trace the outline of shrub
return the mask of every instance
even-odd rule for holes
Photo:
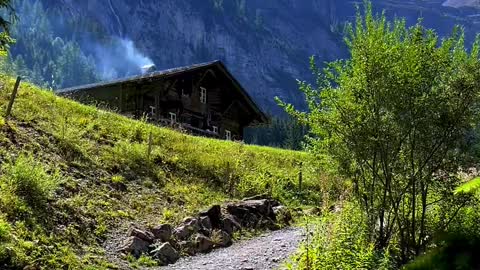
[[[345,203],[339,213],[326,213],[318,220],[312,224],[314,228],[312,239],[307,239],[307,243],[304,244],[294,259],[295,263],[291,263],[286,266],[290,269],[390,269],[393,265],[393,261],[390,257],[389,251],[381,252],[377,251],[373,241],[369,236],[366,215],[362,212],[358,206],[352,203]]]

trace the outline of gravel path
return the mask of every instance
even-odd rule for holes
[[[298,228],[290,228],[283,230],[272,232],[250,240],[234,243],[230,248],[219,249],[207,254],[191,257],[182,258],[176,264],[165,267],[158,268],[158,270],[231,270],[265,270],[276,269],[281,266],[284,261],[297,250],[298,246],[304,237],[302,230]]]

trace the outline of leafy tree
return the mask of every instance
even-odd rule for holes
[[[10,36],[9,32],[11,23],[16,17],[15,13],[10,0],[0,0],[0,10],[2,11],[2,15],[0,17],[0,30],[1,28],[0,36],[0,52],[6,52],[6,51],[11,43],[12,44],[14,41]]]
[[[278,101],[290,114],[309,126],[316,137],[310,140],[312,148],[320,156],[328,159],[347,179],[351,179],[355,196],[366,214],[372,238],[380,250],[392,244],[398,244],[404,261],[424,251],[434,228],[448,226],[448,221],[456,213],[449,207],[439,207],[441,202],[450,201],[457,181],[455,176],[462,160],[461,146],[464,139],[478,116],[480,85],[479,37],[468,52],[465,48],[463,30],[457,27],[452,35],[440,41],[435,32],[424,28],[420,22],[408,29],[404,20],[397,19],[392,23],[387,21],[385,15],[373,15],[370,2],[365,2],[365,14],[358,11],[356,22],[347,27],[346,42],[350,51],[350,59],[329,63],[322,72],[311,58],[311,66],[317,78],[315,86],[301,81],[300,89],[306,96],[309,112],[300,112],[291,105]]]
[[[13,4],[18,13],[22,18],[10,26],[12,36],[18,38],[18,42],[10,49],[8,62],[3,64],[2,69],[4,72],[17,74],[36,84],[53,89],[69,87],[75,85],[91,83],[98,80],[95,70],[95,64],[91,57],[85,54],[81,49],[77,41],[72,37],[64,37],[63,39],[59,36],[64,36],[62,31],[57,31],[55,21],[57,18],[49,14],[39,0],[26,0],[22,1],[14,1]]]

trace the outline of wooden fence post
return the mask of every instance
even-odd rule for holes
[[[298,182],[299,193],[301,194],[302,193],[302,189],[303,175],[302,170],[303,162],[300,162],[299,167]]]
[[[16,97],[17,95],[18,89],[20,84],[21,78],[22,77],[18,76],[12,93],[7,109],[5,118],[9,118],[10,117],[12,108]]]
[[[148,161],[150,161],[150,158],[153,146],[153,136],[152,131],[150,131],[149,135],[147,155]]]

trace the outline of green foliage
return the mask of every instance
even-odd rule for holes
[[[310,113],[297,112],[291,105],[281,103],[288,112],[310,127],[315,136],[311,141],[312,150],[336,167],[342,175],[352,180],[354,193],[359,204],[367,215],[370,234],[376,241],[376,247],[385,248],[393,241],[400,244],[402,261],[406,261],[426,249],[433,220],[427,211],[439,201],[449,200],[458,181],[455,175],[463,159],[461,148],[464,139],[473,126],[478,113],[478,101],[480,90],[480,64],[479,57],[480,43],[478,38],[470,50],[465,50],[463,30],[457,27],[451,36],[440,41],[436,33],[423,27],[420,23],[408,29],[404,20],[387,21],[385,15],[373,15],[370,3],[366,1],[364,15],[358,12],[356,23],[347,27],[346,41],[351,53],[350,60],[331,62],[322,72],[316,67],[314,59],[311,60],[312,69],[317,77],[316,87],[301,81],[300,90],[305,93]]]
[[[14,163],[7,163],[3,165],[2,170],[3,175],[0,179],[0,209],[5,213],[7,213],[10,218],[14,219],[26,215],[32,215],[34,211],[43,211],[48,199],[51,198],[58,184],[58,175],[54,174],[47,174],[42,164],[35,162],[32,156],[25,156],[21,155],[16,159]]]
[[[350,203],[345,203],[339,213],[326,213],[319,219],[307,224],[307,232],[311,226],[314,228],[313,235],[301,248],[296,256],[292,260],[293,262],[287,264],[289,269],[392,269],[394,265],[394,261],[390,256],[389,251],[380,252],[375,249],[375,244],[370,239],[367,218],[357,205]]]
[[[477,193],[480,187],[480,177],[478,177],[476,178],[471,180],[459,186],[455,189],[455,193],[457,194],[462,193],[473,194]]]
[[[4,54],[12,43],[15,41],[9,35],[11,24],[16,18],[15,11],[11,4],[11,0],[0,0],[0,9],[1,13],[0,20],[0,55]]]
[[[53,89],[64,88],[80,84],[86,84],[99,80],[95,74],[95,67],[93,57],[83,54],[77,41],[68,37],[64,39],[60,38],[52,25],[56,17],[48,13],[39,0],[26,0],[24,1],[14,1],[13,5],[17,12],[22,15],[21,19],[14,22],[11,26],[11,35],[17,39],[15,46],[12,46],[8,57],[3,65],[2,70],[7,73],[12,74],[19,75],[32,82]],[[35,24],[34,28],[30,27]]]

